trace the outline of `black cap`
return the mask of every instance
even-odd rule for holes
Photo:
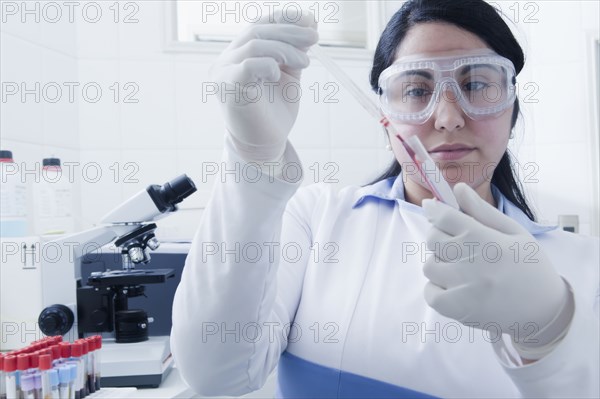
[[[44,158],[43,161],[43,166],[56,166],[60,167],[61,166],[60,159],[58,158]]]
[[[13,157],[13,155],[11,151],[5,150],[0,150],[0,158],[3,159],[12,159]]]

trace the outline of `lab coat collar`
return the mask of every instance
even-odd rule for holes
[[[396,177],[391,177],[368,186],[362,187],[356,192],[355,200],[352,207],[353,209],[362,206],[368,199],[373,199],[377,201],[386,201],[390,203],[396,202],[400,208],[408,210],[419,214],[423,214],[423,210],[420,206],[407,202],[404,195],[404,182],[401,174]],[[531,221],[524,212],[506,198],[495,185],[491,185],[492,193],[497,204],[497,209],[523,226],[530,234],[535,235],[541,234],[556,229],[558,226],[544,225]]]

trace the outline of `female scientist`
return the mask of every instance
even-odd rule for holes
[[[495,9],[481,0],[416,0],[405,3],[389,22],[376,49],[371,76],[371,87],[380,94],[382,111],[404,139],[416,134],[452,187],[461,211],[435,200],[399,140],[390,134],[389,140],[397,161],[376,183],[362,187],[348,187],[338,192],[322,183],[302,188],[290,166],[300,162],[287,138],[298,112],[298,103],[286,102],[277,88],[298,80],[309,62],[306,52],[318,37],[311,15],[292,25],[281,19],[253,26],[230,44],[213,69],[214,77],[228,90],[247,90],[238,96],[227,96],[223,105],[227,129],[224,167],[231,171],[253,162],[264,171],[258,180],[227,178],[216,185],[189,254],[173,307],[172,351],[184,381],[203,395],[241,395],[261,388],[272,371],[278,366],[278,396],[286,398],[385,397],[599,397],[598,241],[537,224],[512,171],[507,146],[520,109],[513,87],[525,61],[521,48]],[[243,101],[254,96],[264,82],[277,82],[271,94],[256,101]]]

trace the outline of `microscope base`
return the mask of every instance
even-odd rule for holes
[[[168,336],[151,336],[148,341],[133,343],[115,343],[113,339],[103,339],[101,354],[101,387],[158,387],[166,376],[172,367],[173,363]]]

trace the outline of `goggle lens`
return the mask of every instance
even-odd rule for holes
[[[437,64],[435,59],[421,62],[396,63],[382,73],[380,80],[382,110],[392,119],[411,123],[422,123],[431,116],[436,103],[440,101],[459,102],[466,114],[473,119],[482,119],[488,117],[494,117],[512,105],[515,99],[514,81],[515,73],[510,61],[500,56],[487,56],[485,57],[472,57],[454,60],[451,67]],[[481,62],[482,58],[487,59],[487,62]]]

